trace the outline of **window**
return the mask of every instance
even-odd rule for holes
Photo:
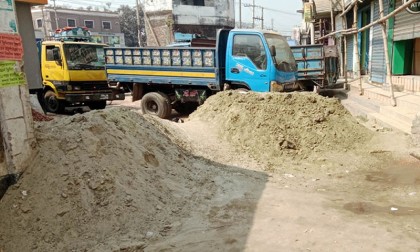
[[[93,29],[91,28],[94,28],[94,21],[90,20],[84,20],[84,23],[85,27]]]
[[[76,27],[76,20],[74,19],[67,19],[67,26],[72,27]]]
[[[54,46],[46,46],[46,61],[55,61],[60,58],[60,52],[58,48]]]
[[[264,45],[260,37],[256,35],[234,35],[233,51],[232,52],[233,56],[242,57],[248,57],[258,69],[266,69],[267,65],[267,57]]]
[[[109,21],[103,21],[102,24],[103,29],[109,30],[110,28],[111,30],[111,22]]]
[[[38,19],[36,20],[37,28],[42,28],[43,26],[43,24],[42,19]]]

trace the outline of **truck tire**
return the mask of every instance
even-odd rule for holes
[[[45,105],[48,112],[57,113],[63,113],[65,108],[65,102],[58,99],[54,91],[50,90],[49,90],[45,92],[44,97]]]
[[[169,97],[165,94],[160,92],[151,92],[146,94],[145,94],[141,100],[141,105],[143,114],[148,114],[157,116],[161,118],[166,119],[171,115],[172,109],[172,108]]]
[[[98,101],[89,103],[88,105],[91,110],[100,110],[105,108],[106,106],[106,101],[104,100],[102,101]]]

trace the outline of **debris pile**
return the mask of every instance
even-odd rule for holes
[[[148,241],[160,238],[177,227],[177,218],[187,215],[190,211],[188,203],[196,191],[204,190],[199,194],[211,193],[213,184],[203,182],[210,173],[199,169],[205,169],[196,162],[151,123],[138,113],[122,108],[102,110],[68,117],[63,117],[50,121],[36,123],[36,131],[38,143],[38,155],[18,183],[10,188],[0,202],[0,226],[5,228],[0,228],[0,250],[9,251],[121,251],[140,251]],[[194,203],[200,202],[201,196]]]
[[[313,93],[265,93],[226,91],[212,96],[190,116],[191,120],[205,120],[218,129],[222,137],[234,144],[239,150],[248,152],[255,157],[266,160],[277,161],[287,158],[294,159],[305,159],[316,153],[334,150],[344,150],[352,148],[356,145],[369,139],[373,133],[359,124],[341,104],[337,98],[326,98]]]

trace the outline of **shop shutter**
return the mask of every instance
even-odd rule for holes
[[[353,46],[354,36],[352,35],[348,36],[346,36],[347,42],[346,56],[347,62],[347,71],[353,71],[353,56],[354,58],[353,51],[354,53]]]
[[[386,68],[384,48],[382,32],[382,28],[381,25],[376,25],[371,29],[373,29],[372,36],[371,70],[370,75],[370,80],[377,83],[384,83],[386,79]],[[374,11],[373,20],[377,20],[380,18],[379,9],[379,5],[378,1],[374,1]],[[389,12],[389,0],[384,0],[384,15],[387,15]]]
[[[406,40],[420,37],[420,14],[412,14],[405,10],[403,10],[395,16],[394,35],[394,41]],[[403,4],[401,0],[397,0],[395,9],[399,7]]]

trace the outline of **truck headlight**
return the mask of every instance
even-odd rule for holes
[[[284,86],[276,81],[271,81],[270,84],[270,91],[273,92],[283,92],[284,90]]]

